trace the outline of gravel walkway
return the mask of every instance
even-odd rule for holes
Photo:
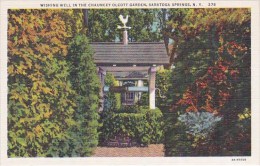
[[[92,157],[164,157],[164,149],[163,144],[152,144],[147,147],[126,147],[122,148],[118,147],[97,147]]]

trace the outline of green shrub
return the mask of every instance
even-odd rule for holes
[[[169,96],[172,95],[174,87],[172,85],[172,79],[173,75],[172,74],[172,70],[163,69],[159,69],[156,73],[156,85],[155,85],[157,89],[156,92],[156,105],[159,109],[164,110],[169,110],[170,107],[172,103],[172,97]],[[148,99],[147,101],[149,101]]]
[[[168,123],[167,124],[164,129],[165,131],[165,137],[164,141],[165,147],[165,156],[215,156],[219,155],[226,156],[251,156],[251,137],[250,129],[251,131],[250,122],[251,119],[250,114],[244,113],[244,116],[241,115],[237,120],[237,122],[228,126],[224,125],[223,119],[210,113],[204,112],[192,112],[179,115],[176,113],[168,113],[164,115],[164,123]]]
[[[106,97],[104,101],[104,111],[115,110],[117,110],[121,108],[121,95],[122,94],[118,93],[111,92],[110,91],[105,94],[106,96]],[[118,86],[118,83],[113,75],[114,74],[108,73],[107,72],[105,79],[105,85],[108,86]]]
[[[175,112],[167,112],[169,113],[164,113],[164,122],[165,124],[164,129],[165,137],[164,135],[164,140],[165,156],[191,156],[192,150],[192,141],[190,137],[189,138],[186,132],[187,127],[182,123],[177,121],[179,120],[177,119],[179,115]]]
[[[165,156],[192,156],[192,142],[193,140],[189,137],[185,131],[185,126],[181,123],[175,123],[177,124],[173,125],[171,129],[172,129],[171,132],[167,132],[167,137],[166,135],[167,142],[165,142]]]
[[[245,109],[245,111],[239,115],[236,122],[234,123],[229,123],[229,125],[224,125],[223,122],[217,125],[217,126],[212,136],[214,139],[211,145],[211,149],[215,148],[214,149],[214,155],[222,154],[224,156],[250,156],[251,154],[251,113],[250,115],[251,110],[249,109]]]
[[[194,136],[203,137],[207,137],[214,129],[216,125],[222,118],[218,116],[214,116],[212,113],[206,112],[189,112],[184,114],[183,114],[178,117],[178,120],[183,123],[186,127],[187,128],[186,133],[188,133]]]
[[[149,94],[146,92],[142,93],[141,96],[140,101],[138,101],[138,105],[143,106],[149,106]]]
[[[102,112],[101,116],[103,125],[101,128],[100,140],[100,144],[102,144],[114,137],[120,135],[125,135],[129,137],[133,140],[140,144],[147,145],[153,143],[160,143],[162,139],[163,135],[162,127],[163,123],[162,122],[162,114],[160,110],[158,109],[151,110],[147,108],[142,107],[135,113],[133,113],[134,111],[132,113],[126,112],[116,112],[110,111]]]
[[[94,63],[93,56],[93,52],[91,48],[85,35],[76,35],[71,41],[69,48],[69,53],[67,59],[70,66],[70,74],[69,78],[73,86],[73,90],[75,90],[76,94],[75,98],[73,100],[77,103],[76,108],[73,119],[77,122],[75,125],[70,128],[69,139],[63,140],[70,145],[70,149],[68,149],[68,153],[75,152],[71,155],[76,156],[91,156],[93,149],[98,145],[98,132],[97,130],[99,125],[98,120],[99,117],[97,112],[99,106],[99,102],[100,82],[96,71],[96,67]]]
[[[114,110],[114,112],[123,113],[138,113],[139,111],[139,109],[140,107],[136,105],[125,105],[121,107],[122,108],[118,110]]]

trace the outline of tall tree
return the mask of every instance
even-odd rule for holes
[[[59,10],[9,10],[8,13],[8,155],[12,157],[17,156],[23,157],[28,156],[46,156],[55,141],[68,137],[67,128],[75,123],[71,118],[74,112],[74,108],[75,104],[73,100],[74,93],[68,80],[68,66],[64,58],[67,53],[67,45],[65,41],[68,37],[68,28]]]
[[[194,105],[197,105],[192,110],[197,110],[201,107],[211,112],[216,112],[223,113],[222,108],[228,100],[232,96],[233,90],[237,91],[242,90],[239,98],[245,102],[246,102],[237,113],[243,111],[243,109],[250,107],[250,102],[248,98],[250,95],[250,78],[250,53],[250,14],[248,9],[213,9],[209,10],[203,9],[194,9],[188,11],[175,33],[181,35],[178,39],[178,48],[173,54],[177,52],[178,56],[176,60],[177,69],[182,64],[187,82],[192,86],[188,89],[196,93],[192,93],[193,97],[207,101],[211,99],[206,99],[211,96],[212,100],[208,104],[198,100]],[[237,87],[238,83],[243,86],[246,90]],[[225,13],[228,13],[232,11],[232,15],[226,16]],[[243,15],[243,19],[239,18],[239,15]],[[188,90],[185,97],[189,94]],[[187,105],[192,105],[191,103]]]
[[[237,153],[238,154],[250,154],[250,118],[247,124],[241,125],[240,115],[250,114],[251,105],[250,101],[251,91],[251,51],[250,25],[251,21],[250,16],[250,9],[175,9],[170,11],[170,20],[168,24],[169,33],[164,33],[174,40],[172,53],[171,57],[176,68],[173,71],[173,90],[172,97],[175,111],[206,111],[223,116],[223,121],[219,127],[214,139],[223,141],[220,146],[207,146],[212,148],[212,153],[227,154]],[[247,142],[244,149],[237,145],[240,141]],[[229,147],[225,152],[224,147]],[[233,146],[226,146],[228,144]]]
[[[9,10],[8,13],[8,154],[10,157],[43,156],[89,156],[94,148],[97,144],[97,120],[98,116],[96,112],[98,105],[99,83],[97,77],[91,49],[87,42],[86,37],[82,36],[73,37],[79,33],[84,33],[83,18],[83,14],[81,10]],[[75,76],[70,74],[76,72]]]
[[[75,152],[75,155],[84,156],[89,156],[98,143],[98,134],[97,130],[98,126],[98,113],[99,101],[100,81],[98,77],[96,68],[93,57],[93,52],[91,48],[85,35],[76,35],[71,42],[69,48],[69,53],[67,59],[70,66],[70,81],[71,79],[73,89],[75,90],[77,95],[76,98],[77,107],[76,105],[75,120],[77,121],[78,127],[72,129],[72,134],[75,140],[72,148]]]
[[[121,25],[122,24],[119,19],[118,16],[121,14],[125,16],[128,15],[130,16],[128,20],[127,26],[133,27],[129,31],[129,40],[132,42],[162,41],[161,28],[161,22],[160,20],[162,13],[160,10],[154,9],[115,9],[99,10],[93,9],[88,11],[89,34],[92,42],[110,42],[119,40],[122,41],[122,34],[121,30],[117,29],[117,25]]]

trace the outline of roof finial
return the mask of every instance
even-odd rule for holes
[[[124,30],[123,33],[123,41],[124,45],[127,45],[128,43],[128,37],[127,30],[130,29],[131,29],[131,27],[127,27],[126,24],[128,21],[128,16],[129,18],[128,14],[125,19],[121,14],[119,17],[119,18],[123,25],[123,27],[119,25],[116,27],[119,29],[123,29]]]
[[[123,27],[118,25],[118,29],[131,29],[131,27],[127,27],[126,24],[128,21],[128,16],[129,18],[128,14],[125,19],[121,14],[119,17],[119,18],[123,25]]]

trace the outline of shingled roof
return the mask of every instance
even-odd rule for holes
[[[128,45],[124,45],[121,43],[114,43],[101,42],[97,43],[91,43],[92,48],[93,48],[95,53],[94,56],[94,60],[96,64],[101,65],[107,66],[108,65],[115,64],[118,66],[122,65],[122,66],[135,64],[136,65],[161,65],[168,64],[169,60],[164,43],[149,42],[135,43],[129,43]]]
[[[127,78],[128,80],[128,78],[135,79],[147,79],[148,77],[148,76],[147,72],[135,71],[131,72],[113,72],[113,76],[114,75],[116,79],[118,79],[122,80]]]

